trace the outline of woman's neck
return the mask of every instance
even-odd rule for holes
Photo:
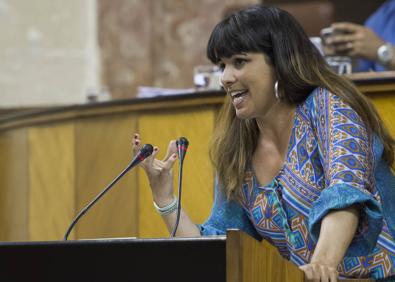
[[[260,118],[256,118],[257,124],[260,132],[259,137],[260,141],[271,142],[281,145],[284,141],[288,142],[293,123],[295,112],[296,106],[280,102],[273,106],[271,110],[265,116]]]

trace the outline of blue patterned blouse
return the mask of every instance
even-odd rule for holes
[[[224,234],[228,228],[238,228],[259,239],[267,240],[277,247],[282,256],[299,265],[309,263],[319,235],[321,221],[330,210],[343,209],[355,204],[360,209],[360,221],[357,232],[338,270],[341,277],[370,277],[378,279],[395,275],[395,178],[382,158],[383,147],[378,138],[369,133],[358,114],[338,97],[321,88],[316,88],[303,104],[297,105],[292,132],[285,163],[271,183],[262,186],[255,177],[253,171],[247,171],[243,188],[243,199],[242,204],[227,200],[217,187],[212,212],[208,220],[200,226],[202,235],[213,235]]]

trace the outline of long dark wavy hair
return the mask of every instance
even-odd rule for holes
[[[388,165],[393,166],[395,141],[389,133],[371,102],[360,93],[353,83],[333,72],[314,45],[313,45],[301,26],[290,14],[278,8],[262,5],[255,5],[245,9],[235,12],[216,25],[209,39],[207,47],[207,56],[214,64],[218,64],[222,58],[229,58],[233,55],[248,52],[263,53],[273,67],[279,83],[278,88],[283,100],[290,104],[298,104],[303,102],[316,87],[323,87],[340,97],[358,113],[368,128],[378,135],[384,146],[383,156]],[[243,180],[246,169],[256,148],[259,132],[255,119],[238,119],[229,98],[223,106],[218,117],[218,121],[211,143],[210,156],[216,170],[220,185],[225,191],[229,199],[240,199]]]

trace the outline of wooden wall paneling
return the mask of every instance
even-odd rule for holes
[[[304,281],[304,274],[297,266],[281,257],[277,249],[266,240],[259,242],[245,233],[232,229],[227,231],[226,253],[227,267],[227,282],[241,282],[260,281],[281,282],[285,281],[292,282],[299,282]]]
[[[0,241],[28,241],[28,196],[27,198],[29,184],[28,183],[28,169],[27,165],[28,161],[28,156],[27,136],[26,129],[20,129],[8,132],[0,134],[0,214]]]
[[[189,140],[190,144],[184,163],[182,205],[194,222],[201,223],[207,218],[210,213],[213,199],[213,171],[208,154],[208,146],[209,140],[212,134],[214,123],[214,107],[195,107],[190,109],[178,110],[168,110],[143,113],[139,119],[139,131],[143,143],[149,143],[160,148],[159,159],[163,158],[167,152],[168,142],[173,139],[183,136]],[[152,196],[145,173],[141,168],[139,174],[140,207],[139,212],[139,237],[165,237],[169,235],[164,223],[154,208],[152,202]],[[175,194],[177,189],[178,167],[178,162],[176,162],[174,170],[174,184]]]
[[[79,120],[76,124],[76,207],[75,214],[84,207],[112,181],[129,163],[133,157],[131,147],[132,135],[136,130],[136,117],[131,114],[124,114]],[[135,171],[130,171],[109,191],[102,198],[79,222],[76,227],[77,238],[92,238],[125,237],[135,236],[137,232],[137,210],[138,198],[137,175]]]
[[[395,138],[395,88],[393,93],[377,93],[369,95],[368,96],[375,106],[385,124],[393,137]]]
[[[74,127],[73,123],[57,123],[59,124],[32,127],[28,129],[30,190],[29,191],[29,240],[61,240],[73,216],[74,206],[74,185],[75,181],[74,152]]]

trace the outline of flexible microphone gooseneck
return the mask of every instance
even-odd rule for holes
[[[81,217],[108,191],[112,188],[115,183],[123,177],[126,173],[145,159],[152,154],[153,150],[153,146],[149,144],[145,144],[133,159],[128,165],[112,182],[89,203],[86,207],[82,209],[79,213],[74,219],[67,230],[64,236],[64,240],[67,241],[69,235],[73,228]]]
[[[177,211],[176,220],[175,224],[171,233],[171,237],[175,237],[179,223],[181,210],[181,201],[182,183],[183,163],[188,147],[189,143],[187,139],[184,137],[180,137],[176,142],[177,149],[177,153],[179,158],[179,168],[178,189],[178,200]]]

